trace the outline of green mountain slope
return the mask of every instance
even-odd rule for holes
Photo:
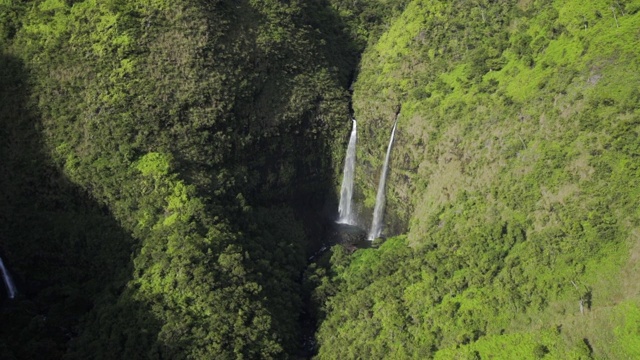
[[[268,359],[316,357],[320,359],[486,359],[620,359],[640,357],[640,142],[640,3],[636,0],[543,0],[497,1],[385,0],[355,1],[331,0],[138,0],[132,1],[0,0],[0,253],[17,281],[19,297],[0,303],[0,357],[10,359]],[[397,113],[399,117],[387,191],[385,239],[367,250],[335,245],[328,256],[311,256],[320,247],[335,208],[342,159],[354,115],[359,128],[355,201],[363,224],[369,222],[387,142]],[[308,337],[316,329],[317,344]]]
[[[640,181],[640,112],[640,47],[640,5],[633,1],[493,1],[412,1],[376,43],[366,48],[354,88],[353,106],[361,128],[357,198],[364,204],[363,219],[373,207],[378,176],[397,107],[401,109],[388,186],[387,235],[407,234],[390,240],[379,249],[359,250],[350,258],[334,255],[332,285],[319,288],[316,297],[329,297],[318,336],[320,347],[318,358],[539,358],[634,358],[639,356],[637,318],[640,308],[637,269]]]
[[[8,228],[0,244],[17,276],[28,290],[12,305],[27,314],[3,327],[3,357],[31,358],[34,351],[65,358],[283,358],[297,353],[300,342],[299,315],[302,311],[300,278],[306,253],[318,235],[306,230],[319,226],[311,219],[330,198],[337,153],[332,150],[348,130],[349,116],[346,82],[356,57],[349,38],[341,33],[340,20],[325,2],[235,1],[2,1],[0,12],[3,56],[7,56],[7,67],[3,103],[3,158],[14,172],[4,178],[2,212]],[[76,196],[72,191],[54,192],[57,177],[71,183],[99,213],[86,221],[72,205]],[[45,202],[41,209],[25,205],[40,198],[36,188],[50,183],[56,200]],[[91,228],[102,219],[127,241],[119,248],[118,238]],[[49,275],[61,266],[73,273],[87,272],[75,282],[63,273],[58,283]],[[34,248],[50,249],[44,267],[35,267]],[[33,153],[22,151],[20,139],[34,136]],[[53,180],[36,176],[41,168],[50,169]],[[110,266],[95,265],[95,274],[84,268],[96,261]],[[105,277],[102,290],[91,276]],[[17,102],[30,116],[13,107]],[[29,309],[32,301],[38,302],[35,311]],[[8,89],[20,89],[20,98]],[[79,307],[72,304],[74,298],[81,299]],[[23,213],[39,215],[21,218]]]

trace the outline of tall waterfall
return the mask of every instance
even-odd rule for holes
[[[0,269],[2,273],[3,279],[7,289],[7,293],[9,298],[12,299],[14,298],[17,292],[15,285],[12,279],[1,258],[0,259]]]
[[[382,229],[382,222],[384,213],[385,201],[385,191],[387,174],[391,151],[397,124],[397,119],[394,124],[384,163],[383,169],[381,175],[379,182],[378,189],[371,228],[368,235],[368,239],[371,241],[381,236]]]
[[[353,225],[356,223],[355,215],[353,209],[352,199],[353,193],[356,158],[357,123],[355,119],[353,119],[353,125],[347,150],[344,167],[339,206],[339,216],[338,223],[343,223]]]

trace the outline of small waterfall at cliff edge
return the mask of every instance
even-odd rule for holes
[[[0,258],[0,270],[2,273],[3,279],[7,290],[7,294],[10,299],[11,299],[15,298],[17,291],[12,279],[8,271],[3,262],[2,258]]]
[[[372,241],[381,236],[382,229],[382,222],[384,214],[385,200],[385,189],[391,151],[394,139],[395,132],[397,124],[397,119],[393,127],[390,140],[387,151],[381,175],[379,182],[377,195],[374,210],[373,219],[368,236],[368,240]]]
[[[356,149],[357,127],[356,119],[353,119],[353,124],[344,164],[343,179],[341,187],[339,207],[339,218],[336,222],[351,225],[355,225],[356,221],[352,202],[355,170],[356,158]]]

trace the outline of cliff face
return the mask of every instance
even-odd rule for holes
[[[392,173],[390,192],[395,202],[388,208],[393,221],[391,235],[409,230],[412,242],[427,229],[429,220],[441,212],[441,206],[452,203],[464,193],[483,192],[483,197],[502,188],[511,188],[529,178],[540,178],[531,190],[531,201],[536,202],[564,186],[575,185],[580,188],[579,180],[592,179],[589,167],[592,149],[614,150],[606,142],[620,141],[611,129],[625,127],[633,117],[638,97],[635,79],[637,34],[634,29],[636,22],[634,5],[622,3],[612,10],[606,1],[583,6],[572,3],[537,2],[455,3],[425,2],[414,1],[373,46],[365,50],[354,90],[354,109],[363,129],[359,158],[363,161],[360,190],[366,205],[370,207],[375,194],[375,183],[393,122],[395,109],[402,106]],[[510,191],[503,191],[487,201],[498,207],[518,208],[526,205],[509,206],[506,202],[526,202],[528,194],[523,198]],[[543,170],[563,173],[566,178],[557,179],[538,172]],[[550,155],[554,147],[564,154]]]
[[[369,221],[381,165],[397,107],[401,108],[388,183],[387,236],[406,234],[379,254],[367,249],[334,279],[343,286],[332,302],[321,332],[321,358],[334,356],[330,349],[350,348],[341,354],[374,357],[386,351],[406,356],[434,356],[439,348],[448,357],[457,353],[493,354],[498,343],[533,354],[534,347],[554,325],[570,331],[539,342],[538,353],[553,350],[560,358],[582,346],[584,337],[598,356],[620,356],[605,334],[629,320],[602,326],[602,318],[615,319],[625,306],[616,305],[625,300],[638,313],[638,292],[621,292],[614,289],[628,282],[638,240],[639,150],[637,137],[640,130],[639,95],[638,5],[634,2],[526,1],[411,1],[376,42],[365,49],[354,88],[353,105],[360,128],[356,200],[364,204],[362,219]],[[402,246],[413,248],[407,254]]]

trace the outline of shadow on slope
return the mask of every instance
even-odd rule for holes
[[[120,338],[111,334],[117,326],[116,318],[132,322],[138,322],[138,330],[148,338],[159,331],[159,324],[135,301],[125,294],[125,285],[131,276],[132,269],[131,258],[137,245],[129,234],[121,228],[108,211],[91,199],[87,193],[70,182],[53,164],[46,154],[40,130],[41,126],[39,116],[29,109],[29,90],[26,69],[20,60],[8,55],[0,55],[0,163],[3,169],[0,173],[0,250],[17,283],[19,296],[13,300],[3,299],[0,309],[0,356],[4,359],[59,359],[63,357],[69,345],[83,330],[83,318],[110,304],[119,303],[120,316],[101,319],[105,336],[112,337],[111,347],[115,354],[140,355],[134,351],[117,351],[125,347],[140,349],[147,345],[134,334],[120,334]],[[93,353],[96,358],[104,358],[107,354]]]

